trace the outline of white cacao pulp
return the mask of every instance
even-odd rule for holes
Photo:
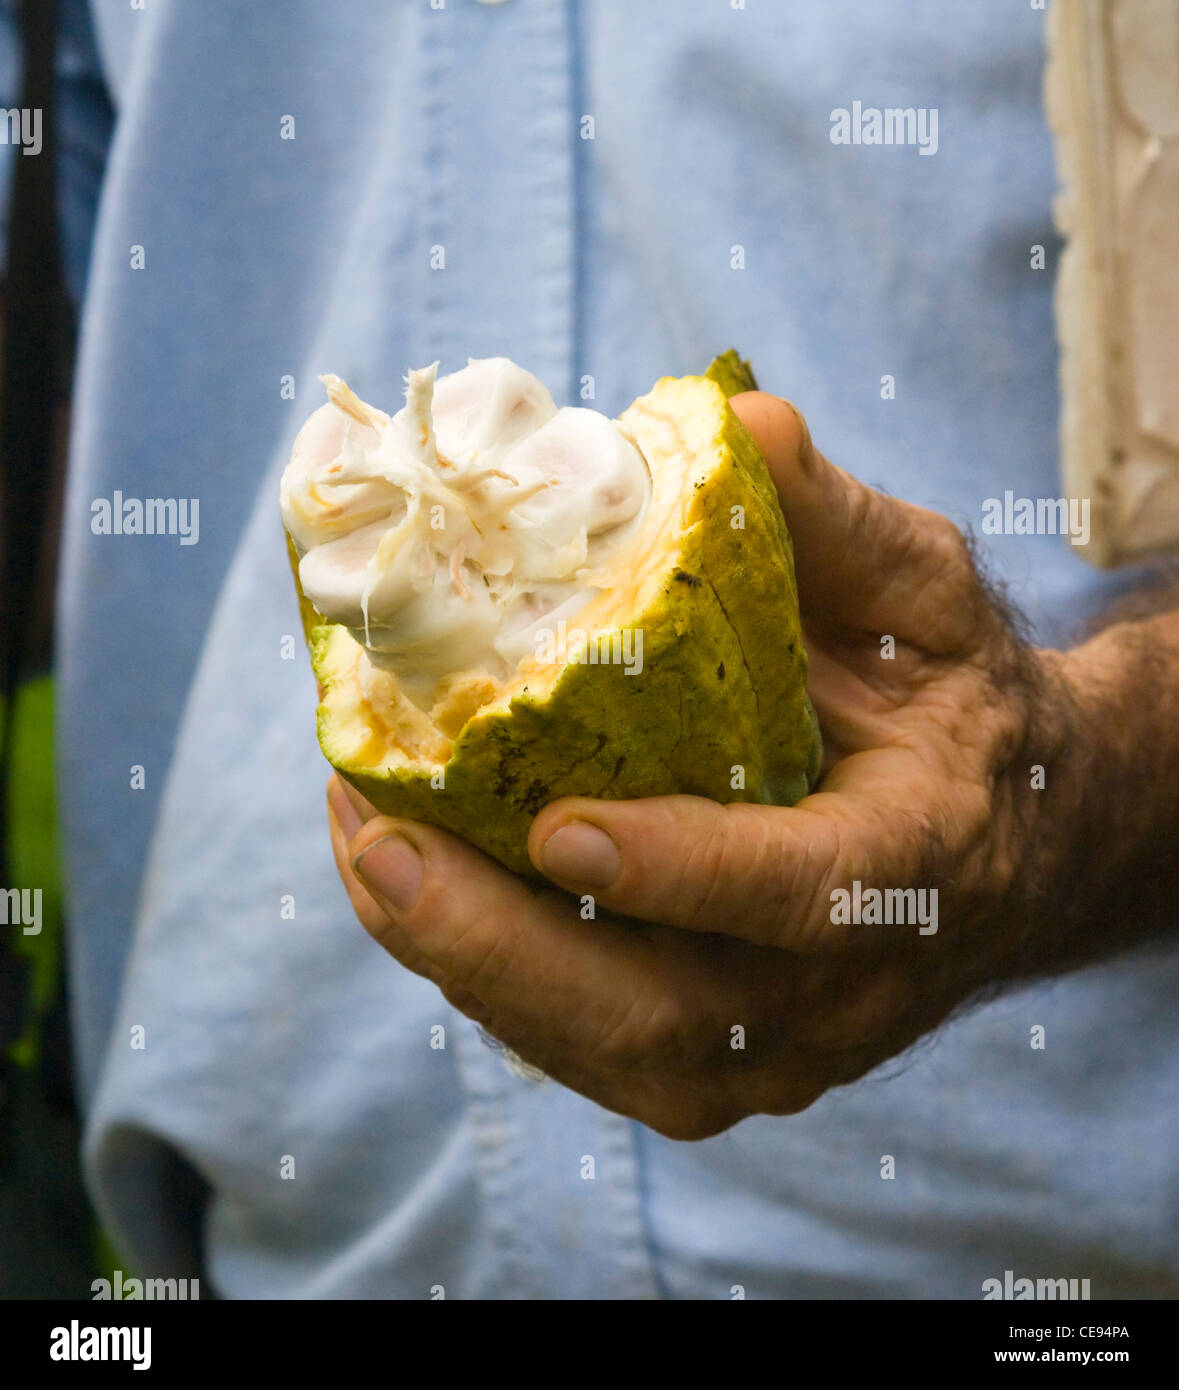
[[[282,516],[300,557],[299,580],[308,599],[327,620],[347,626],[375,667],[391,670],[408,696],[427,709],[441,680],[460,672],[479,671],[500,682],[532,648],[539,630],[573,615],[595,596],[594,575],[641,522],[650,496],[650,476],[641,452],[615,422],[590,409],[557,407],[539,380],[506,358],[489,358],[436,380],[437,364],[408,374],[405,406],[392,418],[360,401],[338,377],[323,377],[330,400],[310,417],[297,436],[281,485]]]

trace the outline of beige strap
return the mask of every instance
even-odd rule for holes
[[[1055,136],[1060,184],[1055,220],[1067,241],[1056,288],[1056,312],[1061,351],[1063,488],[1069,496],[1090,498],[1091,540],[1082,552],[1097,565],[1116,565],[1179,550],[1179,0],[1055,0],[1048,20],[1047,112]]]

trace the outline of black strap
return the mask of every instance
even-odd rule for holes
[[[25,154],[21,144],[11,143],[12,188],[4,297],[5,322],[0,409],[0,696],[3,700],[3,719],[0,725],[0,887],[12,887],[9,802],[16,692],[29,667],[31,626],[37,606],[40,560],[46,548],[46,524],[52,492],[53,424],[62,389],[61,369],[68,335],[58,233],[55,187],[54,64],[57,7],[54,0],[21,0],[19,21],[23,58],[21,112],[41,112],[41,150]],[[12,925],[0,929],[0,1054],[23,1030],[27,994],[24,961],[12,950]]]

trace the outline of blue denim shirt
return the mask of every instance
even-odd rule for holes
[[[406,367],[504,353],[573,403],[592,376],[595,407],[614,414],[661,375],[696,371],[731,344],[752,358],[764,386],[797,402],[825,453],[863,478],[977,528],[986,496],[1057,494],[1051,149],[1041,110],[1042,14],[1025,3],[973,5],[697,0],[469,0],[232,5],[92,0],[100,70],[117,114],[99,197],[66,200],[72,283],[85,287],[60,602],[61,788],[70,897],[72,974],[90,1186],[116,1245],[137,1273],[198,1274],[226,1296],[575,1297],[979,1296],[988,1277],[1089,1277],[1094,1296],[1179,1292],[1176,1210],[1179,955],[1167,948],[1012,994],[942,1029],[910,1054],[793,1118],[756,1118],[698,1145],[670,1142],[555,1085],[523,1079],[429,984],[397,967],[355,922],[329,856],[311,678],[297,640],[298,620],[277,512],[277,480],[298,425],[322,398],[317,373],[336,371],[368,400],[395,407]],[[1057,537],[983,537],[982,555],[1050,641],[1114,592]],[[199,541],[93,534],[92,501],[122,494],[199,499]],[[854,103],[938,110],[938,149],[833,144],[831,112]],[[79,142],[101,121],[83,63],[68,84]],[[182,1169],[204,1186],[202,1208],[179,1201]]]

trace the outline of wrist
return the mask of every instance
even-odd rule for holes
[[[1161,615],[1145,622],[1116,624],[1069,652],[1041,651],[1036,654],[1045,680],[1027,742],[1025,780],[1027,842],[1021,864],[1017,915],[1022,924],[1021,974],[1070,969],[1124,950],[1168,928],[1175,914],[1170,896],[1179,811],[1179,616]]]
[[[1062,949],[1059,931],[1075,845],[1088,835],[1085,826],[1089,762],[1097,760],[1096,746],[1087,729],[1086,712],[1074,689],[1068,653],[1047,649],[1026,649],[1018,684],[1023,710],[1020,735],[1007,752],[1002,774],[996,781],[1001,839],[1006,841],[1005,859],[1010,868],[1000,910],[988,934],[984,979],[991,982],[1031,977],[1055,968]]]

